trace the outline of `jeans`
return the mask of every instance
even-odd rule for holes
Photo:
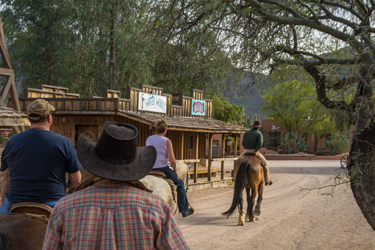
[[[179,210],[180,213],[187,211],[189,209],[188,202],[187,198],[186,193],[185,187],[182,179],[177,180],[177,176],[175,172],[167,166],[167,167],[160,168],[154,169],[161,171],[165,173],[167,179],[171,179],[177,187],[177,203]]]
[[[2,206],[0,208],[0,214],[9,214],[9,211],[11,207],[14,203],[9,202],[6,196],[5,195],[5,199]],[[46,204],[52,207],[54,207],[58,201],[49,201],[51,202],[47,202],[43,203]]]

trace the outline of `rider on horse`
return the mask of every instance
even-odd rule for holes
[[[260,148],[262,147],[263,141],[263,136],[261,132],[258,130],[262,127],[259,121],[254,121],[253,128],[245,133],[242,143],[242,144],[245,149],[241,156],[246,153],[255,153],[255,156],[259,158],[263,164],[265,172],[264,170],[265,185],[272,185],[272,181],[270,177],[268,163],[264,156],[259,152]]]

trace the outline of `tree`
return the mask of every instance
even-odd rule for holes
[[[324,110],[323,106],[321,104],[316,98],[316,93],[313,85],[314,84],[299,80],[292,80],[290,81],[276,84],[271,88],[269,88],[263,96],[264,105],[261,108],[267,115],[285,126],[286,130],[290,133],[296,133],[306,141],[310,135],[315,139],[314,149],[314,153],[316,153],[319,140],[329,134],[335,134],[334,123],[333,117],[330,117],[328,112]]]
[[[215,95],[213,99],[213,116],[215,119],[223,121],[232,123],[232,124],[236,123],[241,124],[244,120],[243,108],[242,107],[231,104],[230,105],[229,99],[219,95]]]
[[[215,36],[198,37],[187,42],[180,40],[169,41],[164,38],[166,34],[157,31],[153,28],[158,25],[153,18],[159,15],[158,5],[153,1],[145,1],[133,0],[126,1],[110,0],[93,0],[85,1],[53,0],[49,1],[33,0],[28,1],[16,0],[1,0],[2,8],[0,12],[3,21],[12,62],[18,75],[17,79],[23,88],[34,87],[44,84],[69,87],[72,92],[80,93],[82,96],[103,95],[107,89],[120,90],[123,94],[127,87],[137,87],[141,84],[163,87],[167,92],[182,92],[189,93],[192,88],[203,89],[209,97],[218,89],[223,90],[226,85],[224,78],[237,70],[232,64],[226,51],[219,47],[215,40]]]
[[[232,62],[250,72],[268,72],[274,76],[281,65],[288,65],[287,69],[293,70],[297,69],[304,70],[315,83],[317,99],[327,109],[336,109],[347,113],[350,122],[355,128],[348,166],[353,194],[367,221],[375,229],[375,160],[375,140],[374,99],[373,95],[375,71],[375,5],[375,1],[339,0],[334,1],[318,0],[271,0],[242,0],[213,1],[200,0],[196,1],[171,1],[169,5],[164,4],[164,15],[159,17],[160,26],[173,31],[181,38],[187,39],[213,32],[217,34],[218,43],[224,44],[231,53]],[[353,95],[348,102],[347,95]]]

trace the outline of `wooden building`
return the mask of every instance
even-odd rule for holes
[[[155,131],[155,122],[163,117],[168,125],[168,131],[166,135],[172,142],[176,159],[188,162],[200,162],[205,156],[205,146],[207,140],[209,145],[208,160],[208,181],[211,176],[212,140],[212,134],[222,134],[223,139],[226,134],[243,134],[248,129],[235,125],[213,119],[213,113],[212,100],[205,100],[201,90],[191,90],[190,97],[182,94],[170,94],[164,93],[162,88],[141,85],[137,88],[132,87],[128,88],[124,99],[121,92],[114,90],[107,90],[106,97],[81,98],[79,94],[69,93],[67,88],[43,85],[40,89],[28,88],[26,98],[19,98],[21,110],[25,111],[28,104],[39,97],[48,101],[56,108],[53,125],[50,130],[68,137],[76,145],[79,135],[84,133],[96,142],[106,121],[114,121],[131,124],[138,128],[139,134],[138,146],[144,146],[148,136],[153,135]]]

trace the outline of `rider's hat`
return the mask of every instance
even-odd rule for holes
[[[55,111],[55,109],[50,103],[43,99],[37,99],[33,101],[27,106],[26,114],[27,113],[29,120],[36,121],[38,121],[47,117],[51,112]]]
[[[94,142],[87,138],[85,134],[81,134],[77,143],[77,153],[79,160],[84,167],[92,174],[106,179],[122,181],[132,181],[141,179],[148,174],[153,167],[156,160],[156,150],[153,146],[137,147],[138,141],[138,132],[137,128],[129,124],[113,122],[106,122],[103,130],[97,143]]]
[[[256,120],[256,122],[255,120],[252,126],[254,128],[260,128],[261,126],[260,122]]]

